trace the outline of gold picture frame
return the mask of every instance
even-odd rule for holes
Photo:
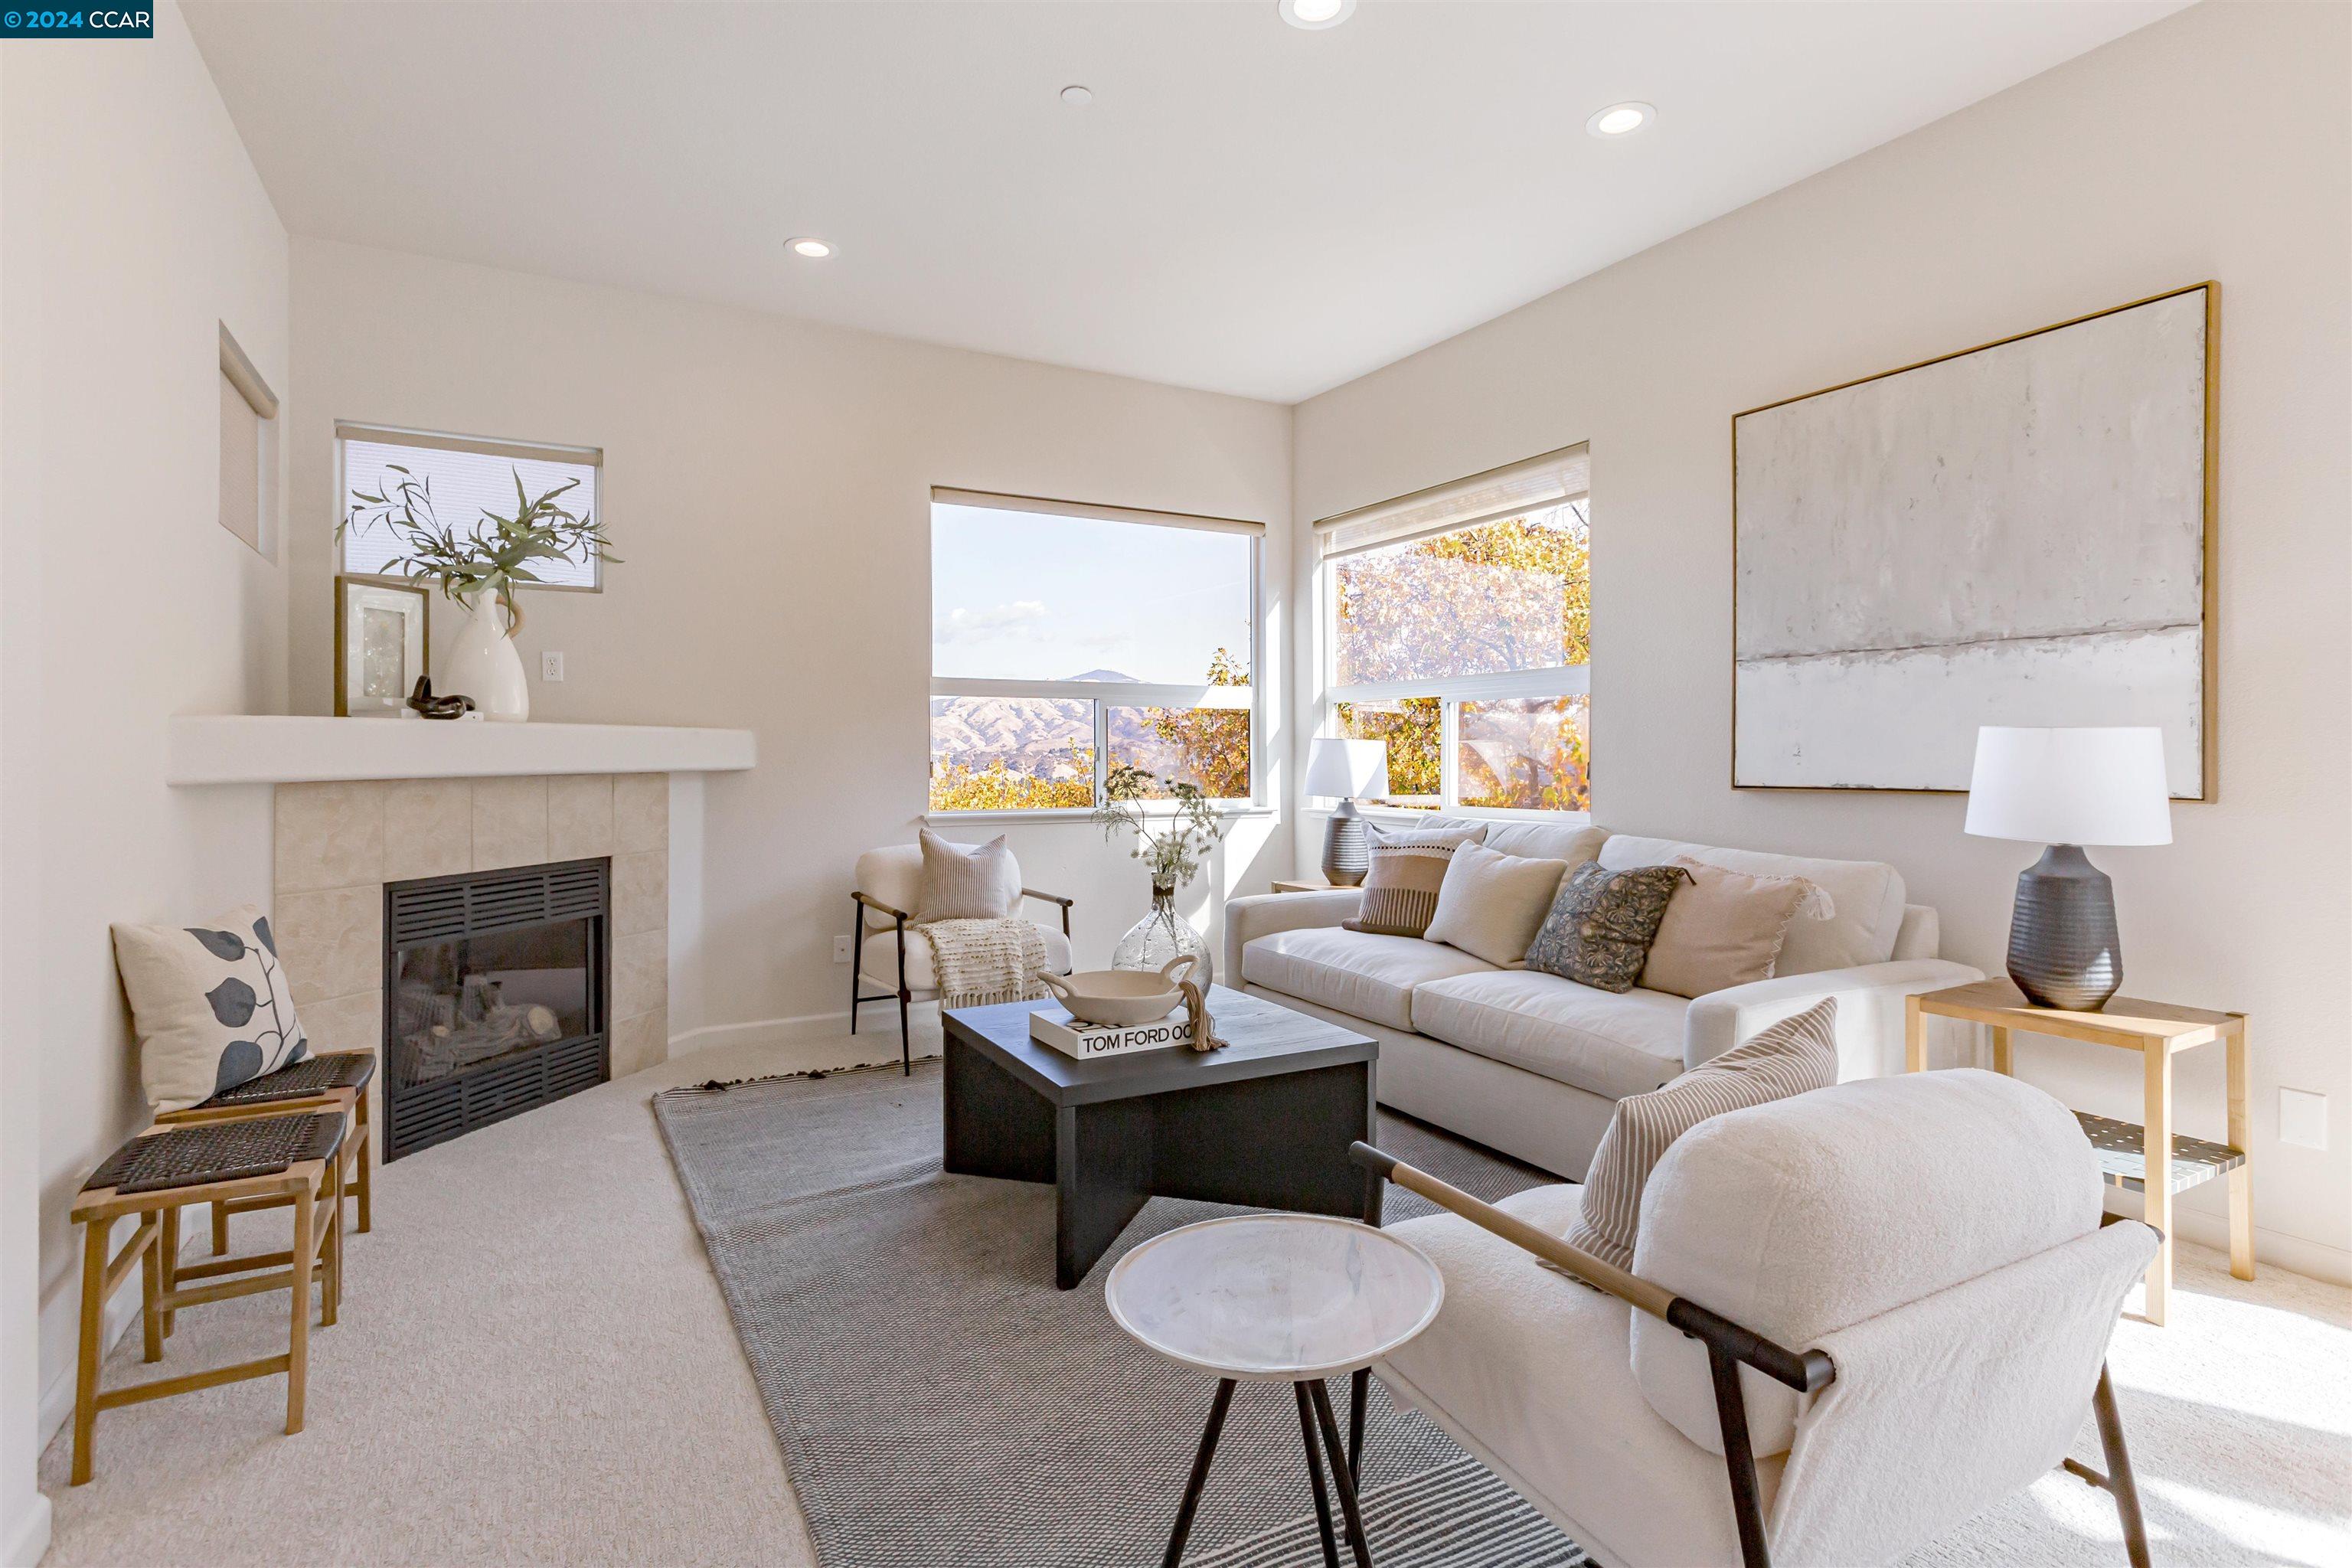
[[[2219,799],[2218,691],[2219,521],[2218,518],[2220,320],[2221,284],[2209,279],[1965,348],[1739,411],[1731,416],[1731,479],[1732,637],[1728,783],[1735,791],[1965,795],[1966,789],[1895,785],[1742,782],[1739,755],[1739,562],[1740,423],[1751,416],[2011,345],[2185,296],[2202,293],[2201,470],[2199,698],[2199,794],[2173,795],[2174,804],[2211,803]]]
[[[399,717],[418,677],[430,674],[430,595],[427,590],[399,580],[358,574],[337,574],[334,579],[334,712],[337,717]]]

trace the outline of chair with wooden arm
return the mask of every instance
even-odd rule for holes
[[[901,1031],[902,1072],[911,1074],[910,1009],[914,1004],[939,999],[933,954],[928,941],[909,940],[921,879],[921,847],[911,844],[868,851],[857,859],[853,894],[853,927],[851,1034],[857,1033],[860,1005],[870,1002],[897,1000]],[[1058,907],[1059,928],[1035,921],[1045,944],[1046,967],[1055,973],[1068,974],[1072,966],[1070,924],[1073,899],[1024,887],[1021,898]]]
[[[1855,1082],[1709,1120],[1675,1142],[1650,1178],[1630,1270],[1565,1241],[1581,1199],[1576,1185],[1539,1188],[1489,1205],[1366,1144],[1354,1146],[1358,1161],[1448,1212],[1397,1226],[1445,1273],[1446,1301],[1430,1330],[1373,1369],[1401,1401],[1421,1409],[1608,1568],[1828,1568],[1894,1562],[2057,1465],[2113,1495],[2133,1568],[2148,1568],[2146,1535],[2105,1351],[2124,1296],[2155,1250],[2155,1233],[2134,1221],[2101,1227],[2097,1164],[2074,1118],[2041,1091],[1998,1075],[1964,1071]],[[2087,1412],[2095,1414],[2106,1460],[2104,1473],[2065,1456]]]

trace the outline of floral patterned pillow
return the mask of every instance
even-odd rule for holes
[[[1652,866],[1612,872],[1591,861],[1575,868],[1565,879],[1526,957],[1526,967],[1556,974],[1610,993],[1632,990],[1641,975],[1665,910],[1677,888],[1690,880],[1690,873],[1680,866]]]
[[[112,930],[118,965],[133,1012],[142,1082],[157,1114],[193,1106],[249,1080],[302,1059],[310,1052],[265,916],[247,904],[196,927],[115,925]]]

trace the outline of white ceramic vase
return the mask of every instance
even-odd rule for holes
[[[461,694],[472,698],[478,710],[489,721],[527,721],[530,706],[525,667],[512,639],[504,611],[492,595],[485,595],[468,613],[467,622],[434,687],[437,694]]]

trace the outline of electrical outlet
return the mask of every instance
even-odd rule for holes
[[[547,682],[560,683],[565,680],[564,656],[561,651],[543,651],[541,656],[542,679]]]
[[[851,938],[847,935],[835,935],[833,942],[833,961],[836,963],[847,963],[851,958]]]
[[[2283,1087],[2279,1091],[2279,1141],[2284,1143],[2325,1151],[2328,1143],[2327,1101],[2325,1094]]]

